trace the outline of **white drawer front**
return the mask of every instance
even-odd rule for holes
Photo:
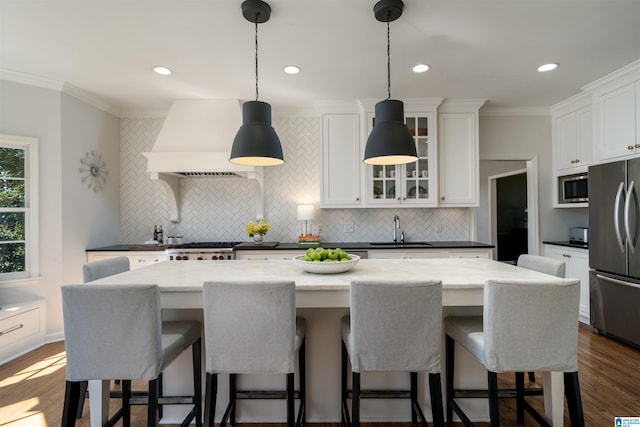
[[[40,317],[39,308],[34,308],[34,309],[0,320],[0,348],[11,345],[25,339],[37,334],[40,332]]]

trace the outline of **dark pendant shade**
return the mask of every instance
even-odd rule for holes
[[[243,103],[243,124],[239,129],[234,139],[231,151],[230,162],[237,164],[257,166],[270,166],[282,164],[284,163],[283,153],[281,143],[275,131],[271,125],[271,108],[270,104],[260,101],[251,101]]]
[[[364,163],[372,165],[389,165],[409,163],[413,162],[417,160],[417,153],[414,139],[404,121],[404,107],[401,101],[389,99],[379,102],[375,106],[375,125],[367,141],[364,158]]]

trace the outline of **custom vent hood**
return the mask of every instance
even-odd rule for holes
[[[263,215],[263,167],[237,165],[229,162],[231,147],[236,133],[242,123],[241,102],[235,99],[220,99],[218,100],[178,100],[174,101],[151,151],[142,153],[147,158],[147,171],[152,179],[157,180],[165,186],[170,206],[170,221],[179,223],[179,212],[180,190],[179,179],[185,177],[243,177],[257,181],[259,188],[256,218],[261,219]]]

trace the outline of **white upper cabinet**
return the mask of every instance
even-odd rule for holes
[[[445,101],[438,110],[438,144],[439,200],[438,205],[444,207],[462,207],[479,206],[479,165],[478,112],[485,100],[469,100],[467,101]]]
[[[322,173],[321,208],[356,208],[362,206],[361,189],[361,176],[362,160],[360,150],[361,138],[360,134],[361,122],[358,106],[350,103],[323,103],[316,106],[322,112],[322,138],[321,167]]]
[[[583,88],[593,94],[594,134],[594,149],[595,162],[604,162],[621,159],[635,157],[640,153],[640,61],[637,61]]]
[[[595,96],[598,114],[597,131],[597,142],[596,147],[598,158],[602,160],[628,156],[636,154],[640,146],[636,133],[637,116],[636,109],[637,99],[636,95],[638,83],[631,83],[624,86]]]
[[[593,162],[593,121],[592,96],[587,94],[580,94],[552,107],[551,109],[552,117],[553,166],[556,176],[576,173],[586,171],[587,167]]]
[[[418,161],[402,165],[380,166],[364,165],[364,180],[365,202],[368,207],[437,207],[437,183],[438,179],[437,164],[437,150],[438,138],[436,114],[436,109],[443,99],[425,99],[404,101],[405,121],[414,139],[418,155]],[[362,153],[366,144],[367,139],[375,123],[374,108],[374,102],[362,102],[363,108],[367,118],[366,134],[362,139]]]

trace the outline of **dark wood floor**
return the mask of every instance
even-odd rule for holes
[[[613,425],[614,416],[640,416],[640,351],[602,336],[593,334],[588,327],[581,325],[579,337],[579,372],[583,406],[587,426],[596,427]],[[40,348],[0,367],[0,427],[32,427],[60,425],[64,392],[65,352],[63,343],[53,343]],[[515,426],[514,399],[501,399],[500,410],[504,426]],[[144,408],[136,407],[133,411],[132,426],[146,426]],[[81,427],[89,427],[88,405],[86,405],[84,415],[77,425]],[[500,375],[501,388],[512,385],[512,375]],[[400,427],[403,423],[364,424],[369,427]],[[339,423],[329,424],[312,424],[313,427],[338,427]],[[534,405],[541,409],[542,397],[534,397]],[[524,425],[537,425],[528,415]],[[565,425],[570,425],[568,418],[565,414]],[[254,423],[251,427],[264,427]],[[479,427],[487,426],[480,422]]]

